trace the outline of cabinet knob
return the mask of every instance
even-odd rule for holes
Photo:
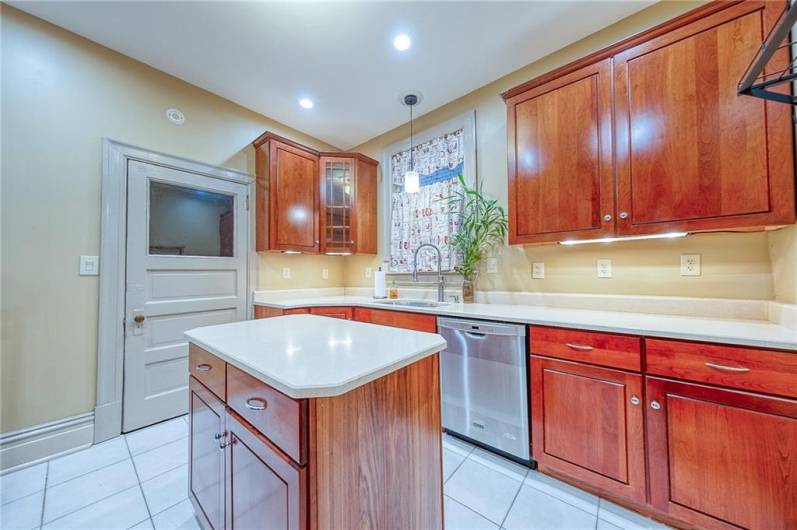
[[[607,221],[611,221],[613,217],[612,216],[611,214],[606,214],[603,216],[603,220],[609,222]]]
[[[638,396],[634,395],[630,398],[630,402],[631,404],[636,406],[640,404],[640,399]]]
[[[652,401],[650,405],[651,409],[656,410],[660,410],[661,408],[661,407],[660,403],[654,400],[655,401]]]
[[[217,432],[214,436],[214,439],[218,440],[222,438],[226,437],[227,434],[225,430],[224,432],[218,433]]]
[[[622,219],[627,219],[629,216],[628,212],[627,212],[624,211],[619,213],[619,217]]]

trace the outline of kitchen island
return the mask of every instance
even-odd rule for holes
[[[440,396],[438,354],[447,344],[439,335],[309,315],[297,315],[199,328],[188,332],[190,358],[190,411],[189,494],[199,519],[206,528],[261,528],[293,530],[318,529],[439,529],[443,528]]]

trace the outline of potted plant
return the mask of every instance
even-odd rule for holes
[[[488,199],[484,196],[481,183],[475,188],[469,187],[465,181],[461,174],[457,177],[462,185],[462,190],[442,199],[458,210],[461,222],[459,231],[452,237],[451,244],[458,254],[459,260],[454,270],[463,276],[463,302],[474,302],[474,285],[480,262],[494,246],[503,242],[506,236],[508,224],[508,217],[503,207],[494,199]]]

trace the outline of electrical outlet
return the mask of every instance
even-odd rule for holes
[[[323,268],[322,271],[322,279],[326,280],[329,279],[329,269],[325,268]]]
[[[373,272],[371,267],[367,267],[365,270],[365,277],[366,279],[370,279],[372,276],[372,272]]]
[[[489,257],[487,258],[486,259],[486,272],[492,274],[498,273],[497,268],[497,258],[493,257]]]
[[[701,254],[682,254],[680,257],[680,276],[701,276]]]
[[[532,262],[532,279],[545,279],[545,267],[544,262]]]
[[[282,270],[282,278],[285,279],[290,279],[291,277],[291,269],[288,267],[284,267]]]
[[[596,261],[597,277],[600,278],[612,278],[612,261],[609,259],[599,259]]]

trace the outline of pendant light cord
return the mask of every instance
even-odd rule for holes
[[[409,105],[410,109],[410,122],[411,134],[410,155],[410,159],[411,171],[415,170],[414,169],[413,152],[413,104]]]

